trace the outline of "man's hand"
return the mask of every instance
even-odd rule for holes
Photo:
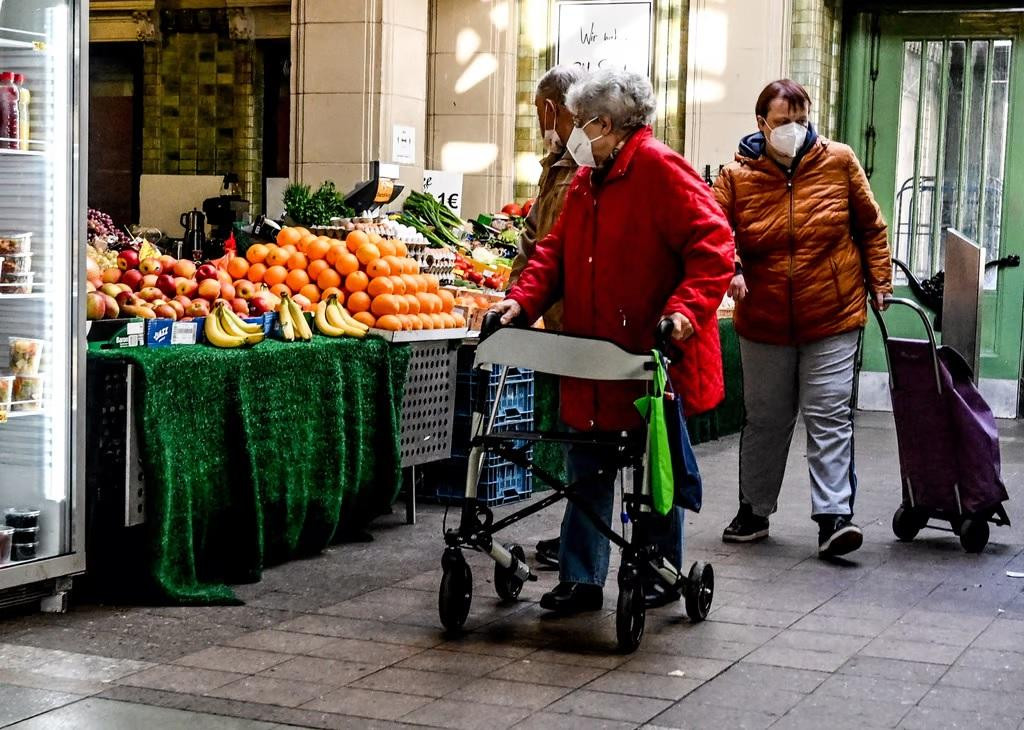
[[[679,313],[674,313],[668,317],[669,321],[673,323],[673,331],[672,336],[673,340],[684,341],[694,334],[694,328],[691,322],[683,315]]]
[[[887,294],[880,292],[872,292],[872,305],[879,311],[885,311],[889,305],[885,300]]]
[[[736,274],[731,281],[728,290],[728,294],[734,301],[739,302],[745,298],[748,292],[743,274]]]
[[[492,305],[489,311],[502,315],[500,321],[503,326],[509,325],[522,314],[522,309],[519,303],[513,299],[504,299]]]

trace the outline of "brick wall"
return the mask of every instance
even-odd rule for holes
[[[161,42],[145,45],[143,92],[143,174],[219,175],[234,171],[239,175],[244,194],[252,203],[252,210],[261,210],[262,166],[262,70],[260,56],[251,42],[227,39],[212,33],[182,33],[166,35]]]
[[[842,0],[793,0],[790,69],[791,77],[806,87],[812,99],[811,119],[821,134],[828,136],[835,134],[838,127],[838,100],[841,66]]]

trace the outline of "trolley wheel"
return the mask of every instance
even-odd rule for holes
[[[968,553],[979,553],[983,551],[989,540],[990,532],[988,521],[983,515],[974,515],[963,520],[961,524],[959,534],[962,547]]]
[[[616,633],[618,645],[621,651],[632,654],[639,646],[644,635],[646,609],[643,589],[640,581],[631,581],[627,583],[620,584],[616,614]]]
[[[892,529],[896,537],[901,541],[909,542],[913,540],[927,523],[928,519],[927,513],[906,505],[901,505],[894,513],[892,521]]]
[[[443,573],[439,589],[438,606],[440,621],[448,632],[460,632],[468,616],[472,600],[472,573],[470,567],[460,552],[456,550],[450,555],[447,550],[443,562]]]
[[[515,572],[495,562],[494,571],[494,585],[498,596],[504,601],[514,601],[518,598],[524,584],[522,580],[516,576]],[[517,544],[511,544],[505,546],[515,558],[524,564],[526,560],[524,548]]]
[[[696,561],[692,566],[688,576],[688,580],[685,589],[685,606],[686,612],[691,621],[695,623],[703,621],[707,618],[713,600],[714,590],[714,572],[711,564]]]

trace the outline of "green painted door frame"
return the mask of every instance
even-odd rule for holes
[[[1024,150],[1018,130],[1024,125],[1024,13],[941,13],[889,11],[876,14],[858,13],[850,18],[845,54],[842,138],[853,146],[871,176],[872,188],[890,228],[890,242],[894,241],[893,225],[897,199],[897,168],[905,43],[920,41],[938,50],[940,41],[965,40],[969,50],[971,40],[1004,39],[1011,40],[1006,150],[998,257],[1024,253]],[[1017,387],[1021,377],[1022,341],[1022,320],[1024,316],[1024,268],[1001,269],[995,289],[987,290],[983,298],[981,379],[990,392],[998,385],[1004,403],[1002,415],[1016,415],[1018,398]],[[865,337],[864,366],[866,373],[884,372],[886,365],[877,328],[872,320]],[[887,321],[896,336],[921,337],[921,328],[909,311],[888,314]],[[910,297],[908,288],[900,287],[897,294]],[[936,262],[929,274],[942,267],[941,260]],[[946,80],[941,97],[945,112]],[[870,81],[873,69],[878,74],[874,84]],[[918,149],[915,153],[915,177]]]

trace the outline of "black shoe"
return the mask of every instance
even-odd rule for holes
[[[765,517],[760,517],[754,514],[750,505],[741,503],[737,514],[724,531],[722,536],[723,542],[731,543],[752,542],[764,539],[769,536],[769,519]]]
[[[539,541],[536,546],[536,557],[539,562],[544,565],[556,568],[560,565],[558,561],[559,556],[560,538],[557,537]]]
[[[832,557],[844,555],[859,549],[863,542],[863,534],[860,528],[851,522],[851,517],[847,515],[823,515],[815,518],[819,525],[819,556],[826,557]]]
[[[601,586],[578,583],[560,582],[553,590],[543,595],[539,605],[544,609],[567,615],[587,611],[601,610],[603,603],[603,590]]]
[[[645,607],[650,609],[662,607],[681,599],[681,595],[676,589],[666,589],[661,584],[655,583],[648,583],[644,585],[644,591]]]

